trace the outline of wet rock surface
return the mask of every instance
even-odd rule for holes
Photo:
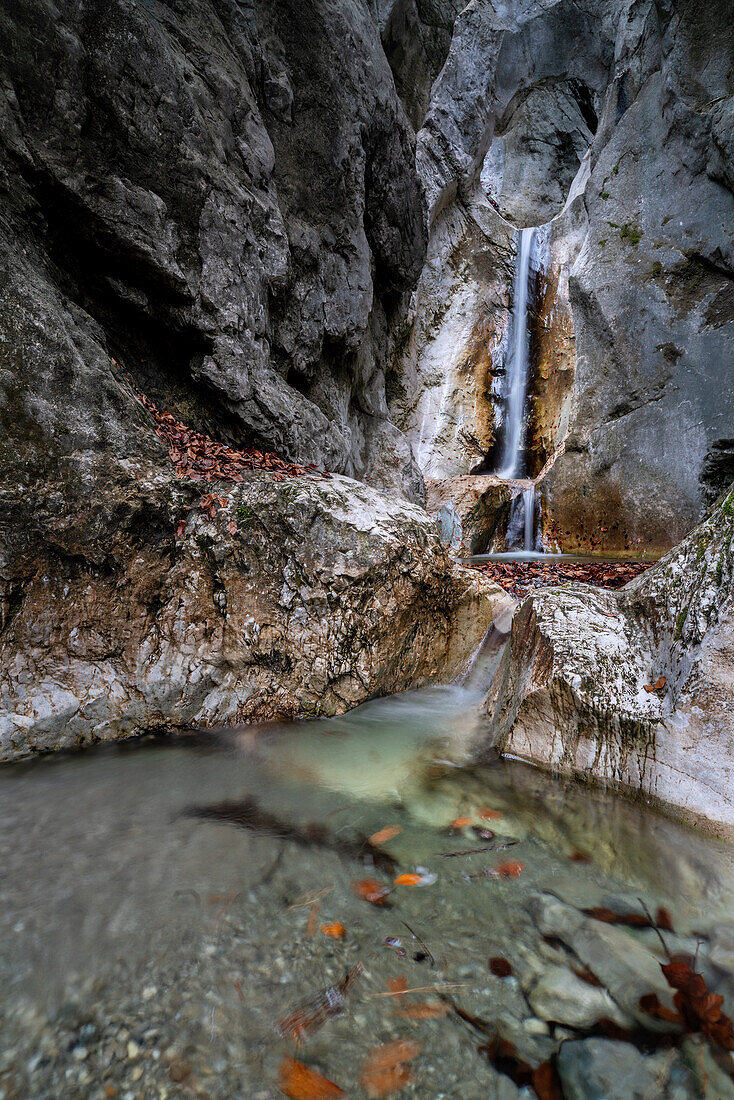
[[[734,493],[729,493],[679,546],[618,593],[595,591],[579,584],[530,594],[515,618],[510,644],[490,690],[488,701],[498,749],[564,772],[606,782],[662,801],[695,822],[731,836],[734,830],[734,810],[731,798],[732,625],[731,620],[732,551]]]
[[[277,479],[283,475],[252,471],[239,484],[186,482],[156,469],[137,467],[128,488],[108,484],[104,507],[110,517],[129,515],[127,531],[118,530],[120,541],[145,518],[148,527],[122,551],[101,541],[74,559],[60,553],[35,562],[20,587],[4,589],[0,727],[3,758],[134,734],[150,729],[339,713],[373,695],[405,690],[434,678],[449,680],[464,670],[493,618],[493,608],[508,599],[499,587],[449,561],[434,521],[419,508],[342,477]]]

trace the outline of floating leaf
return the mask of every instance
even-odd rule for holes
[[[524,864],[519,861],[508,861],[501,864],[495,869],[494,873],[501,877],[518,877],[524,869]]]
[[[320,927],[323,934],[329,937],[339,939],[344,937],[345,933],[345,929],[339,920],[320,925]]]
[[[402,827],[397,825],[387,826],[381,829],[368,838],[369,844],[377,846],[388,842],[398,836],[402,831]]]
[[[401,994],[407,991],[408,986],[407,983],[407,978],[404,974],[388,979],[388,988],[392,993]]]
[[[361,880],[356,880],[351,883],[351,887],[356,896],[375,905],[385,905],[390,892],[389,888],[372,878],[368,878]]]
[[[411,885],[413,886],[422,884],[423,880],[423,875],[416,873],[402,873],[396,877],[394,881],[395,885]]]
[[[471,825],[473,820],[472,817],[465,816],[461,816],[454,819],[449,824],[454,828],[462,828]]]
[[[494,820],[504,817],[503,812],[499,810],[488,808],[481,808],[477,810],[477,815],[484,820]]]
[[[336,1100],[347,1095],[337,1085],[303,1063],[291,1057],[285,1057],[280,1064],[277,1084],[281,1092],[292,1100]]]

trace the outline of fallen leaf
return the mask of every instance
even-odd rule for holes
[[[501,864],[495,869],[494,873],[501,877],[518,877],[524,869],[524,864],[519,861],[508,861]]]
[[[660,691],[666,686],[667,681],[665,676],[660,676],[655,682],[654,684],[643,684],[645,692],[652,693]]]
[[[639,1006],[641,1010],[653,1017],[672,1023],[682,1023],[684,1018],[676,1011],[667,1007],[661,1003],[655,993],[650,993],[642,996],[639,1001]]]
[[[407,991],[408,986],[407,981],[407,977],[403,974],[388,980],[388,988],[392,993],[401,994]]]
[[[343,938],[345,934],[345,929],[339,920],[320,925],[320,928],[324,935],[333,938]]]
[[[386,843],[397,836],[402,832],[402,827],[395,825],[387,826],[381,829],[368,838],[368,842],[372,845],[378,845]]]
[[[187,524],[187,519],[183,519],[179,521],[176,531],[176,537],[181,538],[185,532]]]
[[[373,1049],[366,1057],[360,1077],[360,1081],[368,1096],[374,1100],[392,1095],[413,1081],[412,1069],[406,1063],[412,1061],[420,1052],[422,1044],[405,1040],[396,1040]]]
[[[557,1070],[552,1062],[546,1061],[533,1070],[531,1077],[532,1085],[539,1100],[563,1100],[564,1096]]]
[[[238,529],[235,521],[230,521],[227,525],[227,529],[229,533],[233,535],[236,534]]]
[[[466,827],[472,824],[472,818],[467,816],[463,816],[453,819],[449,824],[454,828],[461,828]]]
[[[570,854],[570,859],[575,862],[588,862],[589,858],[587,854],[580,850],[575,850]]]
[[[390,892],[389,888],[372,878],[365,878],[367,879],[352,881],[351,887],[356,896],[375,905],[385,905]]]
[[[336,1100],[347,1095],[338,1086],[305,1064],[287,1055],[280,1063],[277,1086],[283,1094],[293,1100]]]
[[[655,915],[655,922],[657,927],[665,931],[674,932],[671,915],[667,909],[661,906],[657,908]]]
[[[481,808],[477,810],[477,815],[484,820],[494,820],[504,817],[503,812],[499,810],[487,808]]]
[[[309,939],[313,937],[316,931],[318,914],[320,906],[318,902],[312,905],[309,915],[306,932],[306,935]]]
[[[513,972],[511,964],[504,958],[499,956],[495,956],[489,958],[489,969],[494,976],[501,978],[505,978],[511,976]]]
[[[413,886],[422,884],[424,880],[424,876],[417,873],[403,873],[394,878],[394,885],[411,885]]]
[[[451,1010],[449,1005],[439,1002],[416,1002],[398,1006],[394,1011],[392,1015],[401,1018],[428,1019],[439,1018],[448,1014]]]
[[[645,914],[637,913],[632,913],[620,914],[607,907],[596,907],[582,910],[584,913],[591,918],[604,923],[624,925],[635,927],[651,927],[651,921]]]

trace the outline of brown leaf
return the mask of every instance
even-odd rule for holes
[[[494,956],[489,958],[489,969],[494,976],[501,978],[505,978],[512,975],[513,972],[511,964],[505,958],[498,956]]]
[[[683,1017],[676,1011],[667,1007],[661,1003],[655,993],[644,994],[640,999],[639,1004],[640,1009],[654,1018],[660,1019],[670,1023],[683,1023]]]
[[[308,920],[306,932],[307,938],[312,938],[316,932],[318,916],[320,906],[318,902],[315,902],[311,907]]]
[[[546,1061],[533,1070],[531,1079],[532,1085],[539,1100],[563,1100],[564,1095],[562,1089],[560,1080],[556,1069],[552,1062]]]
[[[388,982],[388,988],[391,992],[400,994],[406,992],[408,987],[407,976],[403,974],[389,979]]]
[[[277,1086],[283,1094],[291,1100],[336,1100],[347,1095],[338,1086],[305,1064],[291,1057],[286,1056],[280,1063]]]
[[[658,927],[659,928],[665,931],[674,932],[671,915],[667,909],[661,906],[657,908],[655,915],[655,922]]]
[[[233,535],[237,533],[238,529],[235,521],[229,521],[227,525],[227,529],[229,533]]]
[[[651,923],[647,915],[635,913],[620,914],[607,907],[595,907],[582,910],[587,916],[598,921],[611,924],[625,925],[635,927],[651,927]]]
[[[666,686],[667,681],[665,676],[660,676],[655,682],[654,684],[643,684],[645,692],[652,693],[660,691]]]

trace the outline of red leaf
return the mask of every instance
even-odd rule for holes
[[[494,873],[501,877],[518,877],[524,869],[524,864],[519,861],[508,861],[501,864],[495,869]]]

